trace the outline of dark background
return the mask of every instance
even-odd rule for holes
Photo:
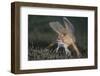
[[[49,22],[55,21],[59,21],[62,25],[64,24],[63,21],[63,16],[50,16],[34,15],[28,15],[28,60],[43,60],[50,59],[50,58],[47,57],[48,55],[47,56],[45,55],[49,52],[46,53],[45,50],[42,50],[40,49],[41,47],[42,49],[45,48],[51,43],[56,40],[57,36],[56,32],[53,31],[49,25]],[[87,44],[88,37],[87,39],[88,35],[87,36],[88,32],[88,27],[87,22],[88,24],[88,18],[86,17],[72,17],[66,16],[67,19],[73,24],[75,29],[74,32],[76,38],[76,42],[79,47],[83,52],[84,54],[83,58],[86,58],[87,56],[87,48],[88,42]],[[65,59],[63,58],[65,57],[61,58],[58,57],[54,58],[52,55],[51,58],[52,59]],[[39,49],[41,50],[41,52],[41,54],[39,50],[38,50],[38,54],[36,49]],[[42,55],[42,54],[45,54],[44,58]],[[45,53],[42,53],[43,52]]]

